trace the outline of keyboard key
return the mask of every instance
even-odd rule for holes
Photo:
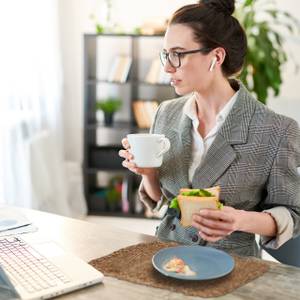
[[[24,241],[17,237],[10,237],[8,238],[0,239],[0,262],[8,274],[14,284],[20,285],[30,293],[31,293],[70,282],[70,279],[65,276],[59,269]]]

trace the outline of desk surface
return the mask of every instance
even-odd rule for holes
[[[100,225],[47,213],[32,210],[20,209],[20,211],[30,219],[39,229],[37,232],[24,235],[23,238],[29,241],[33,241],[39,239],[53,240],[67,251],[70,251],[87,262],[91,260],[105,255],[124,247],[142,242],[149,242],[154,240],[154,237],[124,230],[111,226],[102,226]],[[291,267],[286,265],[268,262],[271,266],[269,271],[255,280],[237,289],[231,293],[215,299],[241,300],[240,299],[299,299],[300,291],[300,268]],[[178,293],[174,293],[166,290],[158,289],[135,284],[109,277],[105,277],[104,282],[95,286],[83,289],[60,297],[59,299],[86,300],[87,299],[109,299],[113,300],[118,299],[127,300],[131,299],[152,300],[155,294],[155,299],[200,299],[195,297],[188,297]]]

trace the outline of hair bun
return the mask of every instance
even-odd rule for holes
[[[199,1],[200,5],[201,3],[208,7],[209,7],[215,10],[216,11],[224,13],[226,15],[227,15],[231,16],[233,13],[235,9],[235,0],[203,0]]]

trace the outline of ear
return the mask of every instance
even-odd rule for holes
[[[226,52],[224,48],[220,47],[213,49],[213,53],[216,58],[216,64],[220,66],[221,66],[224,61],[226,56]]]

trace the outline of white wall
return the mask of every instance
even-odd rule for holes
[[[268,106],[275,111],[293,118],[300,124],[300,35],[298,32],[298,36],[286,37],[286,41],[285,46],[289,54],[289,61],[285,66],[283,72],[283,84],[281,88],[281,92],[279,97],[269,99]],[[289,12],[300,21],[300,2],[292,0],[286,0],[284,1],[278,1],[278,7]],[[295,61],[299,66],[299,72],[295,74]],[[294,59],[291,59],[293,55]]]
[[[96,15],[102,21],[105,14],[105,8],[101,0],[59,0],[61,36],[61,42],[63,54],[64,82],[65,150],[66,159],[76,161],[81,163],[82,159],[83,113],[83,50],[82,46],[83,34],[87,32],[94,32],[94,25],[90,18],[91,13]],[[114,0],[116,9],[114,11],[113,19],[123,24],[127,23],[131,27],[138,26],[144,18],[168,16],[176,9],[185,4],[190,3],[194,3],[196,1],[172,0],[154,0],[150,1],[130,0],[125,1],[119,0]],[[278,98],[269,100],[269,106],[277,112],[287,115],[296,119],[300,124],[300,72],[294,75],[293,62],[290,60],[284,71],[284,82],[282,87],[281,94]],[[278,6],[290,12],[300,20],[300,2],[292,0],[278,1]],[[300,36],[287,40],[287,48],[291,50],[296,60],[300,64]]]

